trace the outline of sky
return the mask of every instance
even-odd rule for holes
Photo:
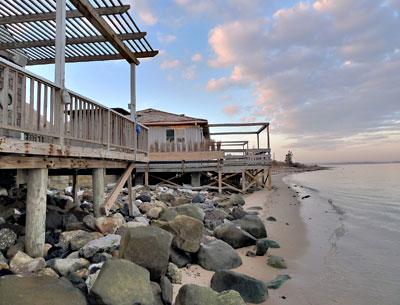
[[[208,119],[210,123],[267,121],[271,123],[271,147],[276,159],[282,160],[289,149],[293,151],[295,161],[304,162],[381,161],[400,160],[400,0],[318,0],[314,1],[240,0],[124,0],[131,5],[131,11],[141,30],[148,32],[147,38],[153,47],[161,52],[156,58],[142,60],[137,69],[137,109],[153,108]],[[66,64],[66,87],[111,107],[127,107],[129,100],[129,66],[124,60],[92,63]],[[48,65],[29,69],[52,80],[54,66]],[[265,134],[261,139],[261,145],[266,143]],[[250,138],[252,144],[256,139]]]

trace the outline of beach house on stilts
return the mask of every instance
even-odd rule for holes
[[[148,129],[136,122],[136,100],[135,73],[140,58],[155,56],[158,52],[152,48],[146,39],[146,33],[140,31],[129,12],[130,7],[119,0],[1,0],[0,5],[0,170],[17,170],[18,182],[27,182],[27,201],[25,247],[27,254],[34,257],[43,255],[46,209],[46,198],[48,175],[74,175],[74,188],[76,192],[76,173],[91,173],[93,178],[95,215],[107,214],[125,183],[132,186],[132,175],[139,163],[148,164]],[[129,117],[65,88],[65,63],[112,60],[123,59],[130,65],[131,76]],[[55,81],[50,81],[28,71],[24,65],[55,64]],[[120,171],[120,177],[109,197],[104,196],[104,177],[107,170]]]

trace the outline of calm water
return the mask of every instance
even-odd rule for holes
[[[336,166],[330,170],[296,174],[285,178],[285,182],[289,184],[302,195],[309,194],[310,198],[301,200],[301,214],[307,225],[307,234],[309,242],[306,253],[298,260],[299,270],[309,278],[299,282],[311,304],[388,305],[400,305],[400,164],[380,164],[378,165],[350,165]],[[321,297],[326,301],[320,302]]]

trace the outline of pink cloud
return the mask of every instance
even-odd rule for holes
[[[222,109],[224,113],[230,116],[234,116],[238,114],[240,110],[240,106],[235,104],[231,104],[223,107],[223,109]]]
[[[164,70],[173,69],[174,69],[180,66],[181,64],[179,60],[177,59],[173,59],[171,60],[165,60],[160,64],[160,68]]]

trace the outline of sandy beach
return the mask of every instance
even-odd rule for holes
[[[259,215],[265,222],[268,233],[268,238],[279,242],[281,248],[275,249],[269,249],[266,256],[249,257],[245,255],[248,250],[255,249],[251,247],[242,248],[237,250],[241,257],[243,262],[241,266],[233,270],[256,278],[265,281],[271,280],[279,274],[288,274],[293,278],[282,285],[282,287],[276,290],[269,289],[269,296],[267,300],[260,304],[267,304],[271,305],[278,304],[309,304],[306,300],[301,290],[296,284],[297,281],[296,276],[297,265],[296,260],[303,255],[307,248],[306,226],[301,217],[299,210],[300,206],[293,190],[289,188],[281,179],[289,173],[280,173],[273,176],[273,190],[269,191],[265,189],[245,196],[246,204],[244,209],[254,211],[255,209],[259,211]],[[209,286],[213,272],[202,269],[199,265],[193,265],[188,269],[183,269],[183,284],[192,283],[207,286]],[[279,270],[271,267],[266,264],[267,258],[270,254],[282,256],[286,261],[288,269]],[[272,216],[276,218],[276,222],[266,220],[268,216]],[[174,290],[176,293],[180,285],[175,285]]]

